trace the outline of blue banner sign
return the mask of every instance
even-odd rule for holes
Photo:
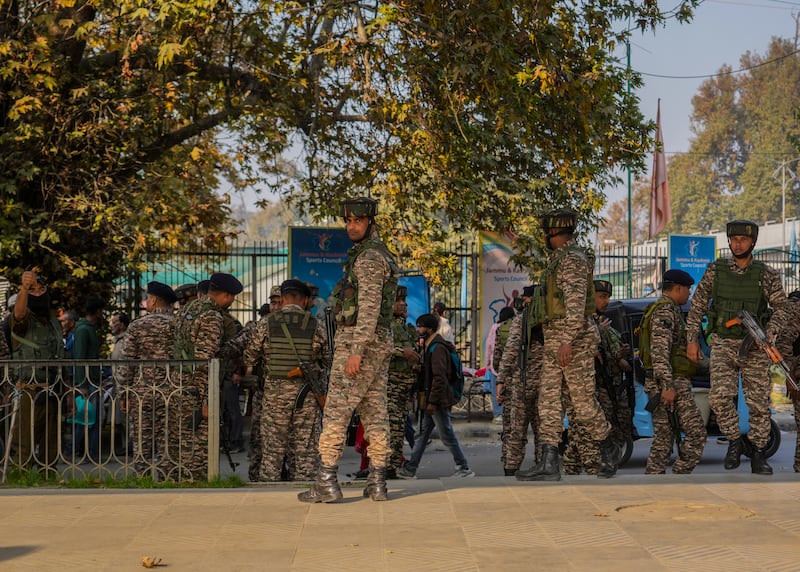
[[[692,291],[696,287],[703,275],[708,265],[716,259],[716,237],[712,236],[680,235],[669,235],[669,269],[680,269],[691,275],[695,281]]]

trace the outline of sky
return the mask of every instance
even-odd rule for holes
[[[674,77],[664,78],[647,75],[643,77],[645,85],[636,92],[640,100],[640,108],[645,117],[655,122],[659,97],[661,101],[661,115],[664,149],[668,155],[688,151],[691,138],[690,119],[692,111],[691,100],[705,78],[680,79],[686,76],[709,76],[717,73],[723,65],[727,64],[737,71],[741,55],[747,52],[765,54],[771,37],[795,38],[795,21],[792,15],[800,13],[800,0],[706,0],[697,7],[692,22],[682,25],[673,20],[655,32],[634,33],[631,44],[631,68],[643,73]],[[610,203],[627,197],[627,186],[606,190]],[[648,162],[648,177],[652,170],[652,157]],[[661,1],[662,9],[668,9],[670,4]],[[618,55],[625,61],[624,47]]]

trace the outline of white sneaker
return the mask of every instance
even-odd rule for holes
[[[493,418],[493,423],[496,425],[502,425],[503,423],[503,419],[502,415],[499,415]]]
[[[462,478],[474,477],[475,475],[474,471],[470,470],[469,468],[465,468],[461,466],[456,466],[456,469],[452,476],[455,477],[464,477]]]

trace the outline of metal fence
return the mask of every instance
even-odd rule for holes
[[[286,242],[239,243],[235,241],[221,248],[206,248],[201,245],[187,249],[172,249],[165,247],[154,250],[146,256],[144,271],[131,273],[117,284],[118,306],[129,309],[134,316],[139,306],[142,288],[151,279],[171,284],[194,283],[217,271],[235,274],[243,284],[245,290],[237,298],[230,312],[243,323],[257,319],[257,309],[268,300],[270,287],[288,278],[288,248]],[[485,360],[481,357],[480,306],[480,243],[473,241],[448,243],[444,250],[455,259],[455,276],[443,286],[431,288],[431,303],[442,301],[448,308],[448,317],[456,337],[456,343],[466,365],[476,369]],[[628,271],[628,256],[619,249],[609,249],[596,254],[594,270],[595,277],[610,280],[615,287],[615,298],[642,297],[658,293],[662,273],[667,269],[668,258],[665,244],[637,245],[631,260],[631,280]],[[800,256],[775,248],[755,252],[756,259],[765,261],[779,271],[787,293],[800,288]],[[719,249],[720,256],[729,256],[728,249]]]
[[[150,476],[156,481],[209,480],[219,475],[219,361],[57,360],[37,361],[0,361],[0,392],[2,396],[1,451],[3,483],[14,468],[35,469],[51,477],[79,479],[88,477],[121,479]],[[198,389],[199,383],[208,388],[208,411],[205,419]]]

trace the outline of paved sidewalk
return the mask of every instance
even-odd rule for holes
[[[800,482],[794,474],[764,478],[745,474],[677,476],[624,476],[605,481],[590,477],[566,477],[561,483],[522,483],[503,477],[449,478],[390,482],[390,502],[377,503],[361,497],[362,485],[345,488],[345,500],[329,505],[307,505],[296,501],[298,486],[256,486],[230,490],[172,490],[140,491],[0,490],[2,536],[0,570],[142,570],[141,556],[158,556],[169,571],[196,570],[344,571],[399,570],[449,571],[470,570],[698,570],[709,571],[752,570],[795,571],[800,565]]]

